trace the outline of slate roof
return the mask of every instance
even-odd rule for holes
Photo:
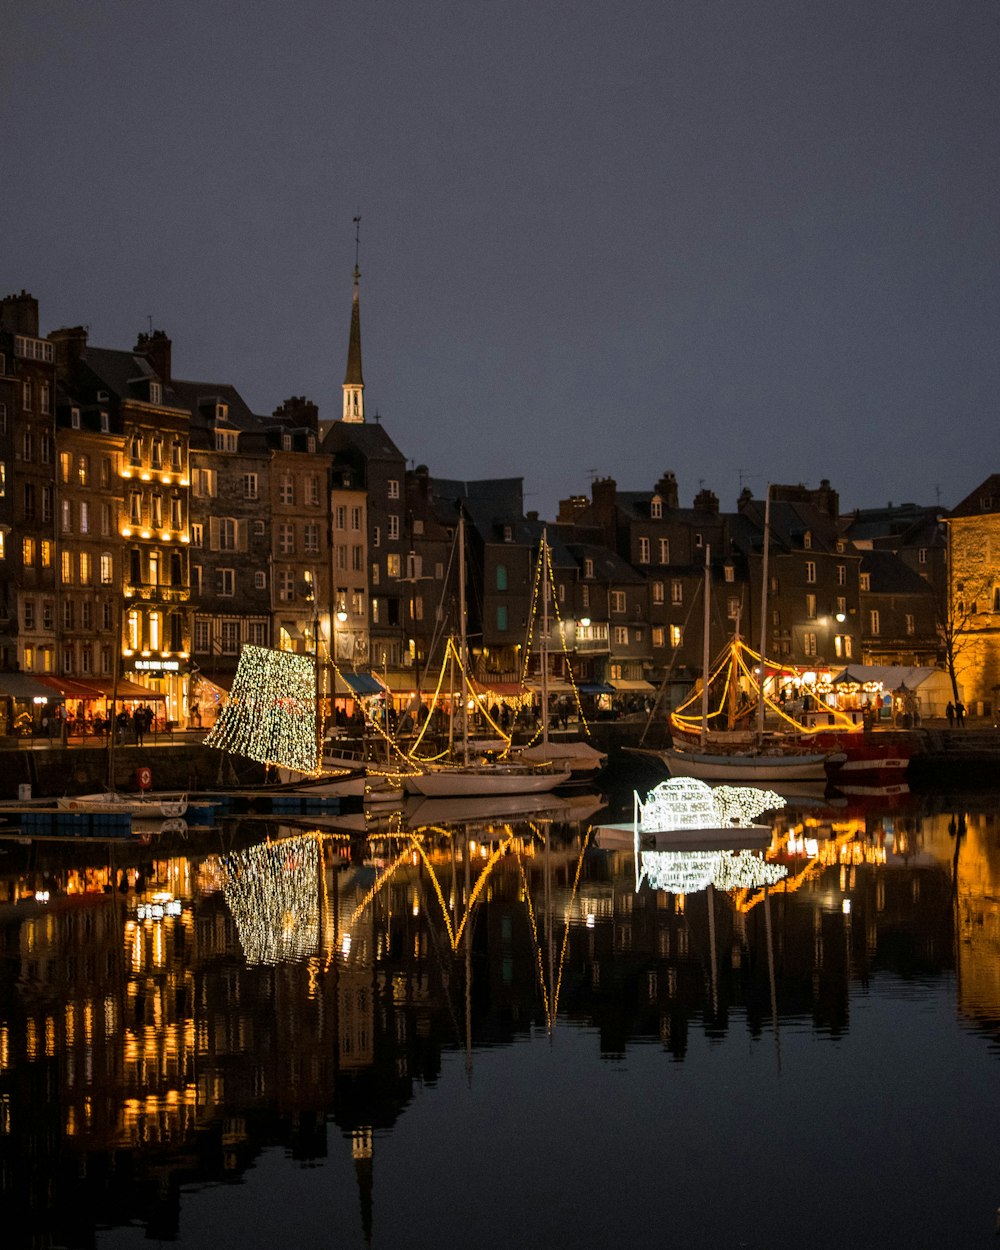
[[[959,518],[993,514],[1000,512],[1000,474],[992,474],[950,512],[945,514],[946,518]]]
[[[891,551],[871,550],[862,552],[861,572],[870,574],[870,583],[871,593],[888,594],[905,594],[929,596],[932,592],[929,583],[909,566],[897,555]]]

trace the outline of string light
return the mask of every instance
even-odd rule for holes
[[[785,799],[776,793],[753,787],[720,786],[713,789],[704,782],[693,778],[678,777],[666,780],[649,792],[645,802],[634,792],[635,825],[638,832],[650,833],[719,827],[751,828],[754,817],[765,811],[785,807]]]
[[[231,692],[214,726],[205,739],[205,745],[249,758],[268,765],[279,765],[307,773],[318,771],[316,739],[315,657],[248,645],[244,645]]]
[[[233,916],[247,963],[272,965],[283,962],[300,960],[318,950],[320,921],[317,886],[319,854],[317,837],[312,835],[261,844],[230,855],[224,862],[223,894]]]
[[[640,858],[640,870],[636,887],[637,892],[644,879],[651,887],[675,894],[689,894],[701,891],[710,884],[722,891],[753,889],[775,884],[787,876],[787,868],[784,864],[766,862],[762,853],[749,850],[731,851],[726,850],[713,852],[671,851],[642,851]]]

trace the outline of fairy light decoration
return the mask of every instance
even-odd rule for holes
[[[320,865],[318,840],[314,835],[260,844],[228,856],[223,862],[223,895],[236,924],[242,948],[248,965],[274,965],[285,962],[297,962],[317,951],[320,931],[320,913],[317,884]]]
[[[315,657],[248,645],[241,652],[239,664],[230,694],[214,726],[205,739],[205,745],[271,765],[283,766],[306,773],[315,773],[318,769],[316,738]]]

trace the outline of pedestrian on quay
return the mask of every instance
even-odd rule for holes
[[[143,738],[146,726],[144,711],[141,706],[133,710],[132,720],[135,736],[137,746],[143,746]]]
[[[946,706],[945,712],[949,728],[953,728],[954,726],[956,711],[954,704],[949,700]]]
[[[956,704],[955,711],[956,722],[958,727],[965,727],[965,719],[966,709],[963,703],[960,701]]]

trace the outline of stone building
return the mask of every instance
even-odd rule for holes
[[[949,534],[948,609],[942,628],[945,647],[951,652],[956,678],[971,714],[985,714],[996,708],[1000,691],[1000,474],[992,474],[943,518]]]

